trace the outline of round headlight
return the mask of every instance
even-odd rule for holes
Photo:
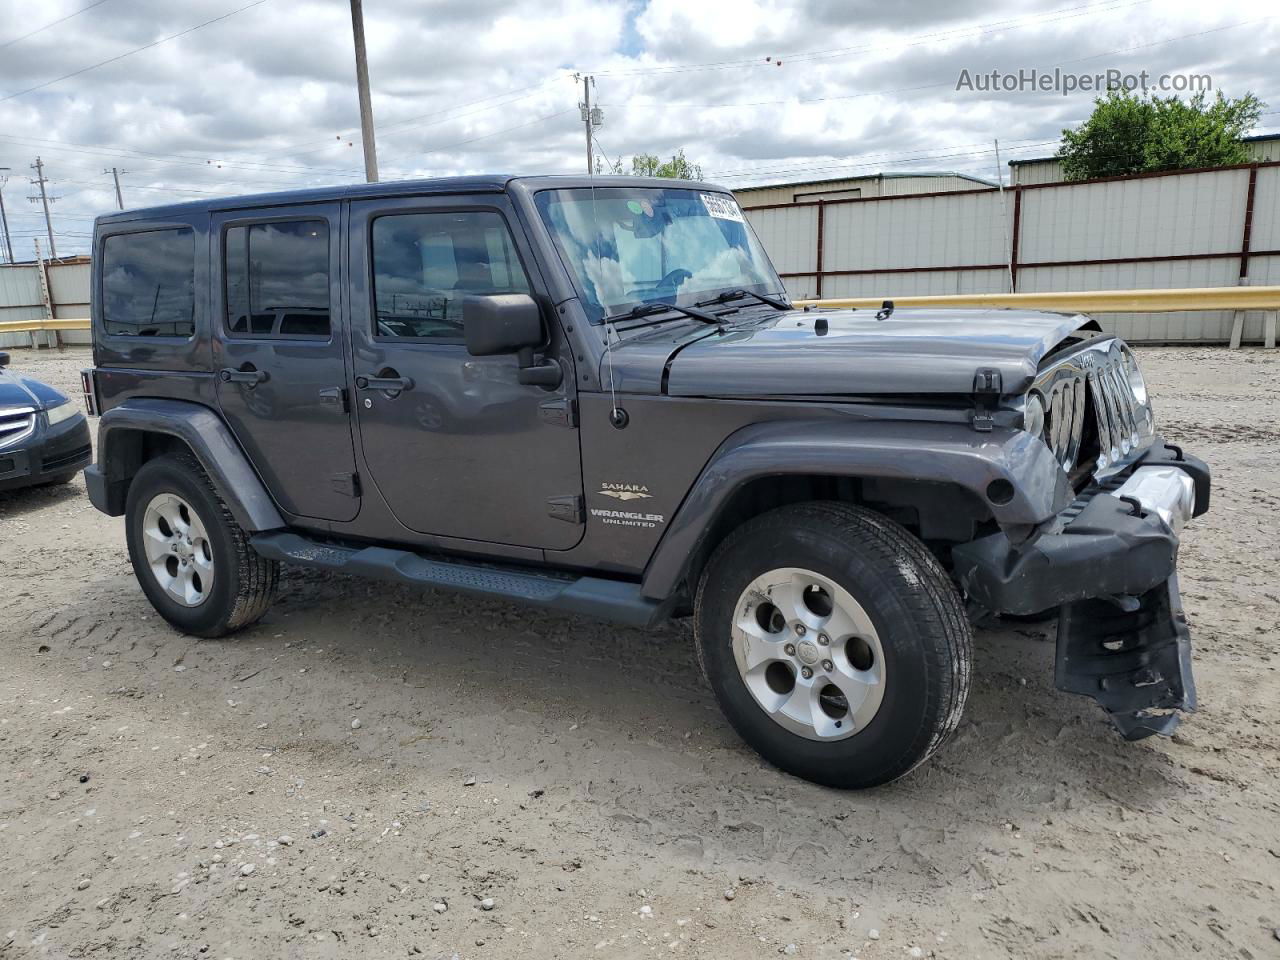
[[[1135,357],[1131,351],[1125,349],[1123,353],[1125,373],[1131,390],[1138,403],[1145,407],[1149,402],[1146,384]]]
[[[1028,395],[1025,404],[1023,429],[1037,437],[1041,437],[1043,433],[1045,424],[1045,408],[1043,400],[1039,393],[1033,392]]]

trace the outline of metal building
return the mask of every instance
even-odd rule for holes
[[[1008,161],[1011,185],[1028,185],[1065,182],[1060,161],[1055,157],[1042,157]],[[1280,133],[1273,133],[1242,138],[1247,150],[1249,162],[1266,162],[1280,160]]]
[[[987,188],[995,189],[996,184],[970,175],[950,172],[883,172],[866,176],[790,182],[760,186],[737,188],[734,193],[742,206],[751,206],[864,198]]]
[[[46,319],[68,319],[87,318],[89,314],[91,263],[87,255],[48,261],[0,265],[0,322]],[[53,335],[20,333],[0,333],[0,348],[32,345],[34,338],[48,340]],[[69,343],[90,343],[89,330],[75,330],[62,333],[63,341]]]
[[[1172,171],[1078,182],[1024,184],[999,192],[988,187],[897,196],[797,199],[743,204],[745,212],[794,297],[868,297],[888,299],[910,295],[1190,288],[1280,284],[1280,160],[1256,162],[1204,171]],[[1197,313],[1111,314],[1102,318],[1105,326],[1137,342],[1229,342],[1237,318],[1230,310]],[[1243,316],[1242,341],[1259,343],[1265,338],[1262,314]]]

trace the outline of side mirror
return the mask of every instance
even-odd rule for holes
[[[10,362],[10,355],[6,352],[0,352],[0,368],[8,366]]]
[[[466,296],[463,303],[463,326],[466,345],[469,353],[474,356],[486,356],[516,353],[539,346],[545,338],[540,311],[534,300],[526,294],[503,294],[505,295]]]
[[[536,302],[526,294],[466,296],[463,303],[463,330],[468,353],[474,356],[516,354],[519,366],[518,383],[554,389],[562,383],[563,371],[557,362],[535,362],[533,350],[546,340],[540,309]]]

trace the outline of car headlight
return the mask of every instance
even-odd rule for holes
[[[1146,384],[1134,354],[1127,349],[1122,352],[1126,377],[1130,388],[1135,398],[1142,407],[1150,407],[1149,397]]]
[[[1029,394],[1025,403],[1023,428],[1037,438],[1042,437],[1045,424],[1045,408],[1043,399],[1039,393],[1034,391]]]
[[[65,400],[56,406],[46,409],[45,414],[49,425],[52,426],[72,418],[76,416],[79,412],[79,408],[68,400]]]

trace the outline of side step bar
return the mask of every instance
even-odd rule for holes
[[[589,616],[629,626],[652,627],[665,616],[664,604],[641,595],[640,584],[544,571],[526,567],[473,562],[456,558],[431,558],[411,552],[375,546],[343,546],[312,541],[296,533],[276,531],[254,535],[249,542],[260,555],[272,560],[384,580],[450,590],[480,597],[506,599],[548,609]]]

